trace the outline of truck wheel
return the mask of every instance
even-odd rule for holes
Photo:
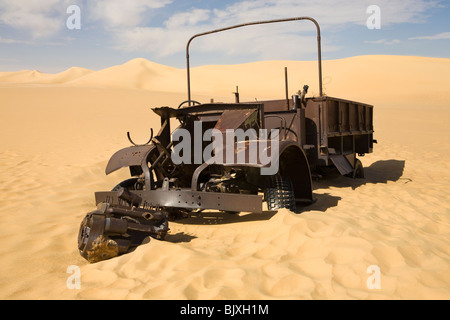
[[[294,194],[292,181],[288,178],[280,175],[275,175],[270,177],[268,186],[265,190],[265,197],[269,210],[273,210],[277,209],[286,208],[294,212],[296,208]]]
[[[364,178],[364,169],[362,163],[359,159],[356,159],[355,166],[353,173],[353,178]]]

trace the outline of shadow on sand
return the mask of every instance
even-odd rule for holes
[[[364,168],[365,178],[361,178],[355,179],[342,176],[336,171],[331,172],[325,177],[318,181],[313,181],[313,190],[324,189],[331,187],[350,188],[355,189],[366,184],[371,184],[386,183],[390,181],[398,181],[402,177],[405,164],[405,160],[381,160],[372,164],[368,167]],[[226,212],[209,210],[196,213],[191,213],[187,218],[176,220],[176,223],[195,225],[206,225],[239,223],[251,221],[259,221],[271,219],[278,211],[265,211],[262,213],[239,213],[231,214]],[[337,206],[342,197],[332,195],[328,193],[314,193],[315,202],[307,206],[302,207],[298,207],[295,213],[299,214],[304,212],[313,211],[319,211],[324,212],[328,209]],[[188,242],[192,239],[185,238],[186,235],[178,235],[168,236],[167,241],[176,242]],[[411,182],[411,179],[405,179],[405,183]]]
[[[366,184],[371,184],[386,183],[390,181],[395,182],[401,179],[405,165],[405,160],[382,160],[375,162],[369,166],[364,168],[364,178],[357,178],[355,179],[342,176],[335,170],[319,181],[313,181],[313,189],[320,189],[330,187],[341,187],[345,188],[350,187],[354,189]],[[406,178],[406,183],[412,181],[412,180]]]
[[[313,181],[313,190],[326,189],[330,187],[347,188],[351,188],[354,190],[359,187],[368,184],[386,183],[391,181],[395,182],[402,179],[407,183],[413,181],[408,178],[402,178],[405,162],[404,160],[389,160],[382,160],[375,162],[369,166],[364,168],[364,178],[359,178],[355,179],[343,176],[338,173],[337,170],[331,172],[318,181]],[[299,208],[296,213],[300,213],[312,210],[325,212],[329,208],[337,206],[341,197],[331,195],[328,193],[313,193],[316,200],[312,205]]]
[[[169,233],[165,236],[164,241],[165,241],[173,243],[187,243],[191,241],[192,240],[197,238],[197,236],[190,234],[189,234],[182,232],[178,232],[180,233],[173,234]],[[135,251],[139,246],[147,244],[151,242],[152,241],[161,241],[155,239],[151,236],[144,235],[146,236],[132,236],[133,240],[132,242],[132,246],[130,248],[127,252],[128,253]]]
[[[226,224],[247,222],[254,221],[270,220],[278,211],[264,211],[261,213],[231,213],[220,211],[209,210],[196,213],[191,213],[188,217],[184,219],[176,220],[176,222],[182,224],[201,225],[205,225]]]
[[[364,168],[365,178],[354,179],[342,176],[336,171],[330,173],[325,177],[318,181],[313,181],[313,190],[326,189],[330,187],[347,188],[351,187],[354,190],[359,187],[368,184],[373,184],[395,182],[401,179],[406,183],[413,182],[408,178],[402,178],[405,162],[404,160],[380,160]],[[176,220],[176,223],[191,225],[216,225],[238,223],[253,221],[258,221],[269,220],[279,211],[265,211],[262,213],[231,213],[209,210],[196,213],[191,213],[187,218]],[[330,208],[336,207],[341,199],[341,197],[332,195],[328,193],[314,193],[315,202],[307,206],[297,208],[296,214],[313,211],[319,211],[324,212]],[[198,237],[194,235],[181,232],[174,234],[166,234],[165,241],[175,243],[187,243]],[[134,239],[134,246],[127,252],[132,252],[139,246],[155,240],[147,236]]]

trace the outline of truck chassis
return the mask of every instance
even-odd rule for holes
[[[152,109],[161,119],[161,127],[158,133],[150,138],[145,145],[136,145],[127,132],[128,137],[132,145],[115,153],[108,162],[106,175],[128,166],[131,178],[120,183],[110,191],[95,192],[97,209],[87,214],[80,225],[78,243],[80,254],[90,262],[96,262],[120,255],[139,245],[148,236],[163,240],[169,229],[169,220],[175,220],[203,210],[216,210],[230,213],[245,212],[263,213],[263,205],[266,201],[268,211],[287,208],[295,212],[300,207],[313,203],[312,177],[321,177],[329,170],[336,169],[343,175],[355,178],[364,178],[364,172],[361,162],[357,157],[373,151],[373,105],[325,96],[322,91],[322,77],[320,31],[319,25],[314,19],[307,17],[294,18],[247,23],[194,35],[188,42],[186,49],[188,98],[176,108],[162,107]],[[320,97],[306,97],[308,85],[289,98],[286,79],[286,99],[255,102],[240,102],[239,93],[235,94],[235,103],[211,103],[201,104],[191,99],[189,56],[189,44],[197,37],[251,25],[291,21],[308,20],[315,24],[317,31],[319,80]],[[197,163],[193,162],[174,164],[173,151],[179,142],[172,139],[171,120],[175,118],[181,123],[179,127],[193,133],[196,122],[202,124],[202,134],[209,129],[215,129],[224,133],[228,130],[247,129],[273,129],[278,131],[277,173],[263,176],[261,169],[267,165],[258,160],[252,162],[246,154],[244,163]],[[269,137],[244,140],[243,153],[248,152],[252,142],[260,142],[265,139],[270,150]],[[192,154],[199,150],[191,144]],[[238,151],[238,142],[231,147]]]

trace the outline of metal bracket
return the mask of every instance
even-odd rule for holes
[[[132,140],[130,136],[130,132],[127,132],[127,137],[130,142],[131,143],[135,146],[142,146],[147,145],[152,141],[153,137],[153,130],[151,127],[151,136],[149,140],[144,144],[137,144]]]

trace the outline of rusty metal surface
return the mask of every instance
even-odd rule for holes
[[[161,190],[141,191],[134,192],[142,198],[146,206],[157,207],[189,208],[190,209],[210,209],[232,211],[253,212],[258,213],[262,213],[262,196],[258,195],[237,194],[227,193],[220,193],[197,191],[185,190],[175,190],[165,191]],[[95,192],[95,201],[98,205],[104,202],[116,205],[120,203],[116,192]]]
[[[333,163],[336,167],[340,173],[341,175],[345,175],[349,174],[353,172],[353,168],[345,156],[341,155],[332,155],[334,156],[330,156],[330,158]]]
[[[116,152],[110,159],[108,163],[105,171],[107,175],[123,167],[134,166],[141,166],[143,161],[147,158],[148,154],[156,147],[152,145],[144,145],[142,146],[133,146],[122,149]]]
[[[313,190],[312,183],[311,168],[305,151],[301,148],[297,142],[288,140],[280,141],[279,173],[283,176],[290,177],[293,183],[294,193],[296,203],[303,205],[312,203],[314,200],[312,190]]]
[[[357,157],[373,151],[373,106],[343,99],[322,96],[322,79],[320,26],[314,19],[307,17],[293,18],[251,22],[197,34],[190,38],[186,47],[188,90],[188,99],[175,108],[165,106],[151,109],[161,118],[161,127],[154,138],[152,128],[150,138],[145,145],[135,144],[128,131],[127,138],[133,146],[117,151],[108,162],[105,172],[109,174],[123,167],[129,167],[132,178],[121,182],[111,191],[102,191],[94,193],[97,209],[87,214],[80,225],[78,243],[80,254],[90,262],[96,262],[114,257],[127,252],[148,236],[163,240],[168,230],[168,220],[204,210],[263,213],[263,200],[269,204],[290,205],[285,207],[294,211],[296,205],[307,205],[314,202],[312,190],[312,175],[319,176],[322,169],[336,168],[343,175],[355,178],[364,178],[362,163]],[[256,102],[240,102],[238,87],[234,94],[237,103],[208,103],[204,104],[191,100],[189,57],[189,44],[197,37],[252,25],[291,21],[308,19],[316,25],[317,33],[320,97],[306,98],[308,84],[290,99],[288,95],[287,69],[285,69],[285,99]],[[176,165],[173,151],[179,144],[171,139],[170,118],[175,118],[180,121],[180,128],[187,130],[191,135],[202,134],[202,143],[197,144],[192,141],[182,151],[188,160]],[[217,129],[211,141],[204,140],[204,133],[210,129]],[[278,130],[278,136],[260,134],[259,129]],[[214,162],[203,158],[205,150],[214,153]],[[281,192],[288,195],[289,201],[285,202],[275,196]],[[275,164],[276,171],[265,176],[266,168]],[[214,146],[214,150],[206,150],[210,142],[219,142],[222,137],[222,142]],[[274,180],[285,189],[277,189]],[[232,132],[233,142],[227,141]],[[197,156],[201,153],[202,158],[197,162]]]
[[[261,103],[257,103],[251,102],[253,103],[207,103],[199,105],[186,107],[178,109],[172,108],[167,106],[163,107],[151,108],[155,113],[161,117],[167,117],[171,118],[180,117],[188,115],[199,115],[211,113],[215,112],[220,114],[226,110],[256,109],[260,109],[263,105]]]
[[[80,225],[78,237],[78,248],[81,255],[90,262],[93,263],[112,258],[129,251],[133,246],[137,246],[147,236],[151,236],[163,240],[168,230],[168,217],[167,213],[160,210],[155,210],[126,207],[118,204],[114,205],[106,202],[102,202],[98,204],[97,210],[91,212],[87,214]]]
[[[305,144],[312,147],[308,152],[308,156],[310,163],[320,166],[336,165],[340,172],[347,172],[348,168],[340,162],[336,163],[330,158],[339,155],[345,156],[358,154],[362,155],[373,152],[373,135],[374,131],[373,120],[373,106],[368,104],[332,97],[324,97],[320,98],[308,98],[306,102],[305,115],[306,113],[306,131],[305,135],[306,139]]]
[[[225,110],[217,122],[214,128],[223,132],[227,130],[235,130],[239,128],[246,130],[250,128],[257,129],[259,126],[258,121],[257,110],[253,109],[243,109],[241,110]]]

